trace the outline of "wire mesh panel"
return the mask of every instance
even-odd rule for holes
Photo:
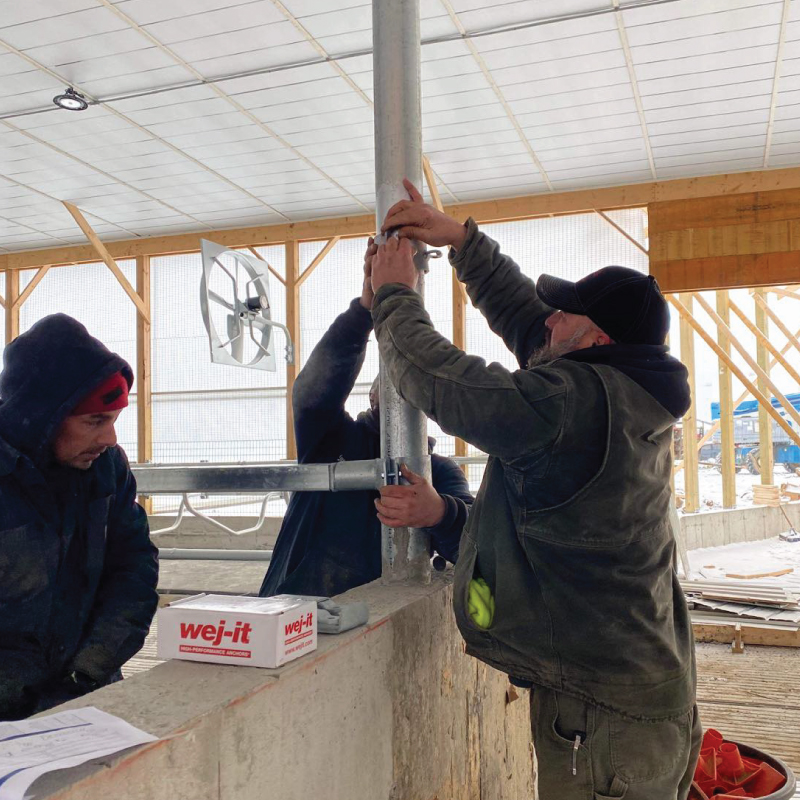
[[[368,238],[340,240],[301,287],[300,305],[301,313],[300,321],[302,338],[299,366],[304,364],[313,349],[338,315],[346,310],[353,299],[361,295],[363,280],[363,264]],[[446,259],[431,260],[431,268],[425,279],[425,303],[435,328],[450,338],[452,329],[451,271]],[[378,350],[374,335],[370,335],[366,357],[355,387],[346,404],[346,410],[354,417],[369,406],[368,391],[378,371]],[[453,452],[452,438],[444,435],[434,422],[428,421],[429,434],[437,439],[436,452],[447,454]],[[311,262],[324,246],[324,242],[300,244],[301,269]]]
[[[604,266],[617,265],[629,267],[646,273],[648,269],[648,256],[598,214],[580,214],[481,226],[481,230],[499,243],[502,252],[514,259],[524,274],[535,281],[542,272],[575,281]],[[466,315],[467,352],[483,357],[488,362],[498,362],[512,371],[518,368],[515,358],[499,337],[492,332],[479,312],[469,303]],[[647,213],[645,208],[607,212],[608,216],[646,248]],[[484,470],[483,465],[468,465],[468,477],[473,491],[479,486]],[[468,455],[476,455],[480,452],[470,445]]]
[[[200,302],[201,256],[196,254],[154,258],[151,263],[152,311],[153,460],[158,463],[226,462],[279,460],[286,456],[286,425],[284,340],[281,332],[276,333],[276,373],[211,363],[208,338],[201,316]],[[270,302],[274,319],[282,321],[286,318],[285,292],[275,277],[270,283]],[[259,249],[259,255],[277,269],[283,269],[284,251],[282,245]],[[177,507],[177,498],[157,497],[156,511]],[[241,498],[215,496],[210,502],[217,508],[236,502],[241,503]]]
[[[56,313],[65,313],[81,322],[91,334],[127,361],[135,372],[136,358],[136,308],[104,263],[91,263],[51,269],[20,309],[20,333],[24,332],[43,317]],[[129,407],[121,413],[115,426],[119,443],[133,462],[136,458],[137,445],[136,397],[132,397]],[[130,283],[135,286],[135,260],[119,260],[118,265]],[[20,288],[21,293],[35,275],[37,270],[26,270],[21,273]],[[133,392],[137,388],[134,382]]]

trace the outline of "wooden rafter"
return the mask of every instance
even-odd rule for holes
[[[761,293],[754,294],[755,303],[763,308],[766,315],[772,321],[785,337],[788,343],[796,348],[800,353],[800,340],[797,336],[792,334],[790,329],[784,324],[780,318],[772,309],[769,305],[766,299]],[[782,356],[786,351],[785,349],[781,351]]]
[[[748,352],[746,348],[733,334],[716,312],[699,294],[693,294],[695,298],[703,309],[717,326],[725,331],[733,346],[739,353],[757,377],[779,402],[783,407],[785,411],[796,423],[800,429],[800,414],[788,400],[766,372]]]
[[[771,354],[776,362],[800,385],[800,374],[788,361],[784,356],[762,331],[747,316],[740,307],[730,300],[730,308],[756,338]],[[760,295],[755,295],[755,297],[760,297]],[[763,305],[758,307],[763,309]]]
[[[51,267],[45,266],[39,269],[25,288],[16,299],[13,304],[13,308],[21,307],[30,296],[45,276]]]
[[[268,263],[257,251],[254,247],[248,245],[248,250],[257,258],[265,263],[269,271],[278,279],[281,284],[285,286],[286,282],[284,278]]]
[[[149,316],[147,308],[114,259],[89,224],[79,209],[67,201],[62,201],[66,208],[73,217],[97,253],[115,277],[123,289],[136,306],[140,315],[149,322]]]
[[[443,211],[444,209],[432,167],[427,156],[423,156],[423,173],[432,199],[432,203],[438,210]]]
[[[314,271],[322,262],[341,239],[341,236],[334,236],[329,240],[318,254],[314,258],[305,270],[300,275],[297,280],[297,287],[301,286],[311,275]]]
[[[767,287],[767,291],[775,294],[780,297],[789,299],[800,300],[800,295],[785,288],[777,287]]]
[[[594,209],[595,213],[599,216],[628,240],[641,251],[645,254],[649,256],[649,250],[637,240],[603,211],[598,209]]]
[[[667,299],[674,306],[719,358],[724,361],[734,374],[750,392],[767,410],[770,415],[787,433],[792,441],[800,446],[800,434],[781,415],[772,405],[769,400],[745,374],[732,359],[728,358],[724,351],[699,323],[676,295],[668,295]]]
[[[713,424],[698,441],[697,446],[698,451],[706,444],[721,427],[721,418]],[[751,396],[751,392],[746,388],[733,403],[734,409]],[[781,350],[783,356],[791,349],[792,345],[790,340]],[[678,462],[675,467],[676,473],[683,468],[683,462]],[[800,328],[793,338],[797,340],[800,336]],[[777,361],[773,360],[770,364],[770,368],[776,365]]]

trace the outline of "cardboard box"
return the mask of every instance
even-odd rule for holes
[[[317,607],[315,602],[289,595],[282,595],[266,598],[202,594],[173,602],[158,611],[157,651],[160,659],[180,659],[215,663],[274,668],[315,650],[317,646]]]

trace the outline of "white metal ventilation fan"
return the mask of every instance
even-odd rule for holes
[[[201,240],[203,269],[200,298],[202,316],[209,337],[211,362],[275,372],[276,365],[272,332],[274,327],[281,328],[286,338],[286,361],[290,364],[294,363],[293,344],[287,327],[271,318],[269,295],[269,273],[265,262],[253,256],[227,248],[207,240]]]

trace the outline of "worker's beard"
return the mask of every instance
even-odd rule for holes
[[[544,364],[548,364],[569,353],[579,349],[583,349],[580,345],[581,341],[590,329],[588,326],[577,331],[568,339],[557,344],[546,344],[532,352],[527,362],[527,368],[530,369]]]

